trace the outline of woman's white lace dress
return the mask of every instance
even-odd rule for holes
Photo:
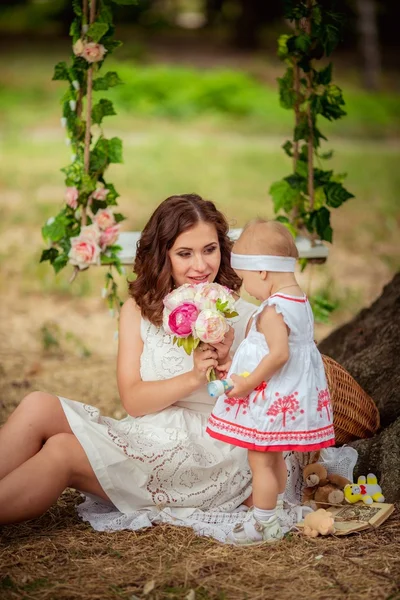
[[[97,530],[137,529],[164,522],[193,527],[199,534],[212,536],[222,541],[233,526],[243,518],[243,512],[232,512],[251,494],[251,482],[246,450],[213,440],[205,431],[214,400],[209,397],[205,386],[201,390],[157,413],[138,417],[129,417],[119,420],[101,415],[98,409],[92,406],[64,398],[60,400],[71,428],[81,444],[102,487],[113,504],[109,504],[87,494],[85,502],[78,507],[79,514]],[[167,379],[193,369],[192,357],[187,356],[183,350],[172,343],[172,338],[159,328],[142,319],[141,332],[144,345],[140,368],[143,381]],[[235,336],[234,350],[243,339],[247,322],[256,307],[240,299],[237,303],[238,316],[234,322]],[[294,504],[298,503],[300,492],[296,492],[296,483],[301,481],[299,464],[293,453],[288,453],[289,491],[287,499]],[[348,469],[341,473],[349,475]]]

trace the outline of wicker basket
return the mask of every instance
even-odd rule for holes
[[[379,412],[375,404],[371,398],[344,368],[330,357],[322,355],[333,408],[333,416],[336,444],[339,445],[347,443],[356,439],[365,438],[373,436],[380,426],[380,419]]]

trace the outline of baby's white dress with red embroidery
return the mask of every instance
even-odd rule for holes
[[[234,445],[257,451],[311,451],[331,446],[335,444],[331,402],[321,355],[313,339],[314,323],[311,307],[306,297],[292,296],[276,293],[263,302],[256,313],[249,333],[237,349],[228,375],[252,372],[269,352],[265,336],[257,330],[257,318],[266,306],[274,306],[277,313],[281,314],[289,330],[289,359],[285,364],[267,383],[263,382],[245,398],[229,398],[224,394],[218,398],[208,422],[207,431],[212,437]]]

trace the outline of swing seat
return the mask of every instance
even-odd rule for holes
[[[296,239],[296,245],[299,252],[299,258],[315,259],[323,261],[327,258],[329,251],[328,247],[320,241],[316,240],[313,246],[308,238],[299,235]],[[117,243],[122,248],[118,255],[123,265],[132,265],[134,261],[136,253],[136,246],[142,232],[136,231],[120,233]],[[229,236],[233,241],[237,239],[243,230],[241,228],[230,229]]]

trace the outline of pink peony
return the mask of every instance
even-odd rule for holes
[[[97,212],[93,219],[94,223],[102,230],[105,230],[111,226],[115,225],[115,218],[113,213],[111,209],[107,208]]]
[[[120,225],[116,224],[109,227],[103,231],[101,231],[100,240],[100,246],[102,251],[104,251],[106,247],[110,246],[115,243],[118,238],[119,234],[119,226]]]
[[[87,62],[92,63],[98,62],[103,60],[104,56],[107,51],[105,47],[101,44],[93,42],[83,43],[83,48],[80,54]]]
[[[67,187],[65,193],[65,200],[67,205],[74,210],[77,208],[78,204],[79,190],[75,187]]]
[[[71,264],[79,267],[79,269],[84,269],[92,264],[100,264],[100,247],[94,242],[79,236],[71,239],[71,248],[69,252],[69,261]]]
[[[215,283],[205,283],[197,286],[198,290],[195,297],[195,303],[203,309],[214,309],[218,300],[222,303],[227,303],[227,309],[231,311],[234,310],[235,303],[235,299],[231,291],[225,286]]]
[[[221,342],[229,329],[229,325],[225,317],[220,312],[210,309],[205,309],[200,312],[194,325],[194,335],[198,337],[202,341],[206,343],[213,344]]]
[[[197,285],[187,284],[183,284],[183,285],[169,293],[164,299],[163,302],[167,310],[173,310],[182,303],[185,302],[193,303],[196,293]]]
[[[178,337],[183,338],[188,337],[192,332],[193,326],[198,316],[198,310],[194,303],[185,302],[173,310],[170,314],[168,320],[168,325],[171,332]]]

